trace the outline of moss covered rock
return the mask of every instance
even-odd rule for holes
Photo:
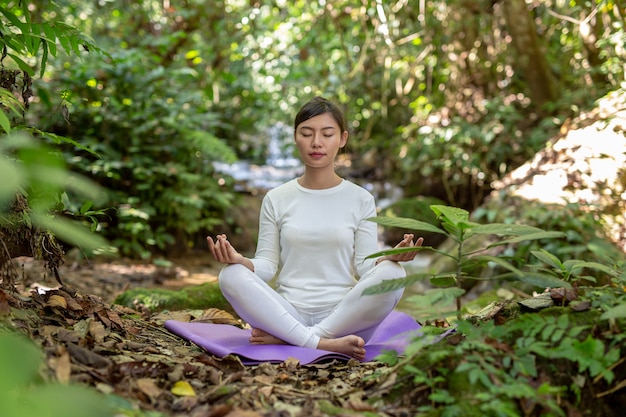
[[[192,286],[177,290],[173,290],[158,288],[137,288],[126,291],[115,298],[114,304],[119,304],[127,307],[145,311],[153,312],[167,310],[201,309],[216,308],[231,312],[232,308],[228,302],[223,296],[217,283],[207,283],[195,286]]]

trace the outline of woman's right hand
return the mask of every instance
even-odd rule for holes
[[[207,243],[212,254],[216,261],[226,264],[243,264],[245,259],[243,255],[236,251],[227,239],[225,234],[215,236],[215,243],[210,236],[207,236]]]

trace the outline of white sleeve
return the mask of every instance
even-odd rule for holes
[[[377,216],[374,198],[373,197],[362,201],[360,211],[360,218],[358,227],[355,233],[355,257],[354,261],[357,277],[362,277],[371,269],[375,266],[376,259],[366,259],[366,257],[378,251],[378,233],[377,224],[366,219]]]
[[[272,203],[266,194],[263,200],[259,217],[259,230],[257,246],[255,257],[251,260],[254,266],[254,272],[262,279],[267,282],[271,280],[275,275],[277,271],[280,257],[280,244],[279,229]]]

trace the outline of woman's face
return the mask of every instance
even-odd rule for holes
[[[339,126],[330,113],[323,113],[323,114],[313,117],[299,124],[296,129],[294,136],[296,145],[300,153],[301,158],[307,167],[320,168],[330,165],[334,168],[334,161],[339,149],[344,147],[347,141],[348,136],[348,132],[342,132]]]

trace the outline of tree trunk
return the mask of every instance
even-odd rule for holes
[[[521,77],[526,81],[529,90],[528,95],[538,108],[545,104],[555,100],[557,96],[557,85],[542,49],[536,31],[536,27],[524,0],[503,0],[501,4],[506,24],[512,39],[512,44],[517,52],[517,59],[516,66]]]

